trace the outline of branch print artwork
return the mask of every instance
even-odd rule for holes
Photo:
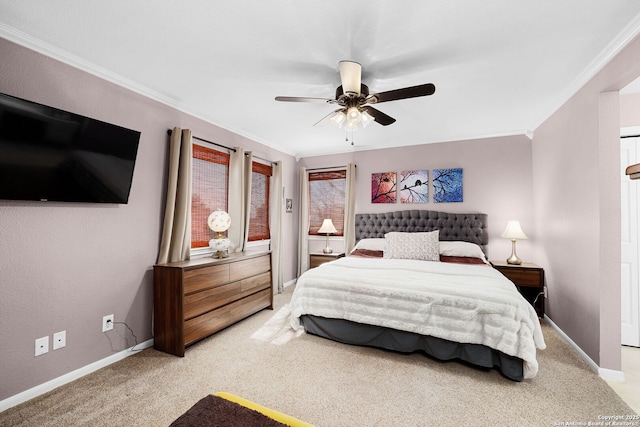
[[[428,170],[410,170],[408,171],[402,171],[400,175],[401,181],[399,186],[400,188],[400,199],[401,203],[409,204],[418,203],[428,203]]]
[[[463,202],[463,172],[462,168],[454,168],[452,169],[437,169],[433,170],[433,198],[435,203],[458,202]]]
[[[371,173],[371,203],[396,203],[396,172],[387,172],[383,173]]]

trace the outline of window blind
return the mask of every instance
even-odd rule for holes
[[[269,183],[272,172],[271,166],[256,162],[252,162],[252,169],[251,206],[248,239],[249,241],[265,240],[270,238],[269,219]]]
[[[309,172],[309,212],[310,216],[309,229],[309,235],[319,235],[317,231],[325,218],[331,219],[337,231],[336,235],[342,236],[344,229],[344,214],[346,191],[346,170],[327,171]]]
[[[229,154],[222,152],[197,144],[193,144],[192,177],[191,222],[191,248],[208,247],[210,239],[214,238],[214,232],[208,227],[207,220],[211,212],[219,209],[228,211],[228,180]]]

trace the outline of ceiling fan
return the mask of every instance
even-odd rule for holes
[[[385,126],[392,124],[397,120],[370,105],[397,100],[432,95],[435,91],[435,86],[431,83],[371,94],[367,85],[361,83],[361,75],[362,69],[361,64],[354,61],[344,60],[339,62],[339,71],[342,84],[336,90],[335,99],[280,96],[275,97],[275,101],[294,102],[307,102],[336,104],[340,107],[317,122],[314,126],[320,125],[330,120],[333,124],[341,128],[344,124],[346,131],[356,131],[360,126],[365,127],[373,121]]]

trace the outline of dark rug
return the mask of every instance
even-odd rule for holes
[[[199,401],[191,408],[172,423],[169,427],[259,427],[282,427],[286,425],[272,419],[256,411],[214,395],[208,395]]]

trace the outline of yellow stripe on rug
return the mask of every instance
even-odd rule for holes
[[[216,392],[214,395],[225,399],[261,413],[266,416],[290,427],[314,427],[314,426],[305,422],[290,416],[255,403],[227,392]]]

